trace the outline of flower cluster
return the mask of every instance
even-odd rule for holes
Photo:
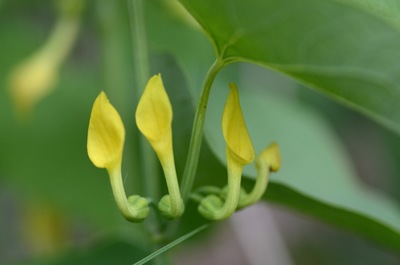
[[[226,151],[228,178],[227,187],[222,189],[214,188],[212,194],[205,194],[199,201],[198,209],[201,215],[210,220],[221,220],[229,217],[238,209],[251,205],[258,201],[264,193],[267,187],[270,172],[279,170],[281,160],[278,145],[274,143],[264,150],[256,159],[256,165],[258,176],[253,190],[248,194],[241,186],[242,170],[244,166],[251,163],[255,158],[254,150],[241,110],[237,86],[232,83],[223,114],[222,125],[223,134],[226,142]],[[104,92],[101,92],[94,103],[89,123],[87,148],[89,157],[95,166],[107,169],[117,205],[126,219],[135,222],[143,221],[149,215],[149,200],[137,195],[126,197],[121,176],[121,168],[123,148],[125,136],[125,130],[120,117],[115,109],[109,102]],[[183,214],[185,207],[181,194],[175,167],[172,139],[172,123],[173,113],[171,104],[163,84],[160,73],[150,78],[137,107],[135,118],[139,129],[149,142],[154,150],[162,166],[168,190],[168,194],[163,197],[158,204],[159,212],[168,219],[174,219],[179,217]]]
[[[230,91],[225,106],[222,122],[222,128],[224,137],[226,144],[226,153],[228,177],[228,183],[227,187],[219,192],[215,192],[201,200],[198,210],[205,217],[212,220],[220,220],[228,218],[238,209],[248,206],[257,202],[265,192],[269,178],[269,172],[278,170],[281,163],[280,152],[277,144],[273,143],[258,156],[256,164],[258,175],[255,186],[249,195],[241,187],[242,170],[245,165],[249,164],[254,160],[255,154],[253,146],[245,124],[240,105],[238,90],[235,84],[230,83]]]

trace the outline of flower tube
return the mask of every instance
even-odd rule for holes
[[[166,181],[169,194],[164,196],[158,204],[158,208],[163,215],[169,219],[179,218],[184,213],[184,205],[181,196],[175,167],[172,138],[172,123],[173,113],[171,104],[163,84],[160,73],[150,78],[140,99],[135,115],[138,128],[147,139],[156,153],[162,167]]]
[[[226,196],[224,203],[217,195],[210,195],[203,199],[199,206],[199,212],[205,217],[212,220],[219,220],[226,219],[234,213],[238,205],[241,189],[241,184],[242,170],[243,166],[252,162],[254,158],[254,149],[244,121],[243,115],[241,110],[237,88],[235,84],[231,83],[230,85],[230,91],[225,106],[222,122],[223,135],[226,142],[226,151],[228,178],[228,184]]]
[[[276,172],[280,169],[281,165],[281,157],[279,147],[276,143],[272,143],[257,156],[256,161],[256,168],[258,173],[257,177],[256,182],[253,189],[250,194],[243,193],[239,201],[238,208],[242,208],[253,204],[260,200],[262,196],[266,191],[269,179],[270,172]]]

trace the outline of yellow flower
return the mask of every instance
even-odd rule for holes
[[[122,158],[125,135],[125,130],[121,119],[118,113],[110,103],[105,93],[101,92],[94,102],[89,123],[87,148],[89,158],[96,167],[107,169],[109,176],[115,200],[121,212],[126,219],[133,222],[139,222],[147,218],[149,213],[148,200],[137,195],[134,195],[127,198],[125,192],[122,180],[121,169]]]
[[[281,166],[281,157],[279,148],[278,144],[274,143],[272,143],[272,144],[262,151],[258,156],[256,160],[256,166],[259,167],[263,166],[264,163],[272,172],[275,172],[279,170]]]
[[[254,158],[254,149],[246,127],[240,105],[237,87],[232,82],[230,85],[230,91],[225,106],[222,122],[222,128],[227,147],[226,148],[228,179],[228,184],[225,202],[215,195],[208,196],[202,200],[199,206],[200,213],[206,218],[214,220],[219,220],[227,218],[234,213],[238,205],[241,191],[241,179],[243,166],[252,162]]]
[[[255,155],[253,146],[245,124],[243,116],[240,105],[237,87],[234,83],[230,83],[230,93],[227,100],[224,111],[222,123],[223,134],[227,145],[227,152],[229,153],[229,157],[234,160],[233,162],[239,165],[243,165],[251,163],[253,160]]]
[[[125,134],[124,126],[118,113],[110,103],[105,93],[101,92],[94,102],[89,124],[87,148],[89,157],[95,166],[101,168],[106,168],[109,172],[121,166],[122,157]]]
[[[276,143],[273,143],[266,148],[257,156],[256,163],[256,168],[258,173],[257,177],[256,182],[252,191],[248,194],[243,191],[239,203],[238,208],[242,208],[250,205],[255,203],[260,200],[262,196],[266,191],[269,179],[270,172],[274,172],[278,171],[281,166],[281,157],[279,147]]]
[[[138,128],[147,139],[156,153],[161,163],[163,169],[167,184],[169,195],[164,196],[161,200],[158,206],[162,214],[168,218],[176,218],[182,215],[184,208],[183,200],[182,200],[176,173],[173,150],[172,135],[172,121],[173,115],[171,103],[165,90],[160,73],[150,78],[146,86],[137,108],[135,117]]]
[[[172,107],[162,81],[160,73],[150,78],[137,107],[136,114],[136,122],[139,129],[145,137],[146,137],[161,160],[165,157],[169,155],[172,148],[172,130],[171,125],[173,116]]]

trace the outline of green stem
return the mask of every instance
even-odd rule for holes
[[[221,220],[225,219],[229,217],[234,213],[237,208],[240,196],[242,171],[243,165],[232,156],[236,155],[232,153],[227,146],[226,151],[227,160],[228,180],[228,187],[226,195],[225,201],[222,201],[220,197],[212,194],[203,199],[200,204],[198,209],[200,213],[206,218],[213,220]]]
[[[242,172],[243,165],[239,163],[233,158],[234,154],[230,151],[228,147],[226,149],[227,164],[228,172],[228,188],[226,197],[224,205],[218,212],[218,216],[217,220],[225,219],[232,215],[235,211],[237,207],[239,201],[241,184]]]
[[[185,206],[181,197],[179,185],[176,172],[174,157],[172,146],[172,134],[170,130],[169,137],[169,145],[164,146],[166,150],[162,152],[156,150],[163,169],[165,178],[168,190],[168,195],[164,196],[161,200],[158,206],[160,211],[166,218],[171,219],[175,219],[179,217],[183,214]]]
[[[131,31],[133,46],[133,51],[135,71],[136,83],[137,87],[137,91],[140,92],[140,96],[143,91],[149,77],[150,73],[149,56],[147,47],[147,39],[145,25],[145,20],[143,15],[144,11],[142,0],[129,0],[129,6],[131,22]]]
[[[241,208],[249,206],[255,203],[260,200],[262,196],[265,192],[267,188],[269,180],[270,171],[269,166],[269,164],[264,161],[262,161],[262,163],[257,167],[258,175],[254,186],[252,191],[243,200],[239,202],[239,207]]]
[[[210,194],[219,195],[221,193],[221,189],[219,187],[211,186],[201,186],[203,187],[196,188],[195,193],[206,194]]]
[[[132,42],[135,77],[135,86],[136,98],[139,99],[142,94],[150,74],[149,57],[148,53],[144,14],[143,0],[128,0],[130,15],[131,30]],[[143,136],[138,135],[141,157],[141,176],[144,181],[144,184],[147,196],[151,197],[154,200],[158,201],[161,197],[159,187],[160,187],[159,168],[158,162],[155,154],[150,145]],[[160,221],[156,215],[151,215],[148,223],[147,221],[149,232],[153,235],[160,235]]]
[[[148,200],[136,195],[127,198],[124,187],[121,174],[121,167],[120,165],[112,170],[108,170],[109,175],[113,193],[116,202],[119,209],[124,217],[128,220],[132,222],[141,222],[146,219],[149,213]]]
[[[226,64],[219,57],[213,64],[209,70],[204,81],[202,89],[195,116],[192,132],[188,155],[185,167],[181,184],[181,188],[183,200],[187,201],[193,185],[199,158],[203,134],[204,125],[208,100],[212,85],[215,78],[218,73],[222,68]]]
[[[160,253],[160,254],[152,258],[152,264],[155,265],[167,265],[172,264],[169,256],[168,253]],[[153,245],[153,250],[152,248],[153,253],[156,252],[157,252],[164,247],[161,243],[157,243]],[[142,264],[144,264],[143,262]]]
[[[208,224],[204,224],[196,229],[182,236],[170,243],[161,248],[142,259],[134,264],[132,265],[142,265],[158,256],[183,242],[184,241],[195,235],[205,229],[210,225]]]

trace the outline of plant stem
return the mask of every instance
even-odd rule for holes
[[[181,184],[181,191],[183,199],[186,202],[188,199],[193,185],[199,158],[203,134],[204,125],[208,101],[209,96],[213,82],[216,76],[225,64],[225,62],[219,58],[213,63],[206,76],[202,89],[195,116],[193,126],[188,155],[186,163]]]
[[[144,11],[142,0],[128,0],[130,13],[131,23],[131,31],[133,46],[133,51],[136,83],[138,92],[143,92],[146,83],[150,75],[149,56],[147,46],[147,39],[145,25],[145,20],[143,15]]]
[[[208,224],[204,224],[196,229],[182,236],[170,243],[161,248],[142,259],[134,264],[132,265],[142,265],[158,256],[174,247],[175,246],[181,243],[200,232],[205,229],[210,225]]]
[[[133,54],[135,77],[135,86],[136,98],[139,99],[144,89],[150,74],[149,58],[146,37],[145,20],[143,15],[144,11],[142,0],[128,0],[130,15]],[[159,173],[159,167],[156,156],[150,145],[143,136],[139,135],[138,134],[141,157],[141,165],[140,176],[144,181],[144,187],[146,191],[146,195],[157,201],[160,199],[160,192],[159,188],[160,184]],[[150,219],[147,223],[149,232],[152,236],[158,237],[160,233],[160,221],[156,215],[150,215]]]

